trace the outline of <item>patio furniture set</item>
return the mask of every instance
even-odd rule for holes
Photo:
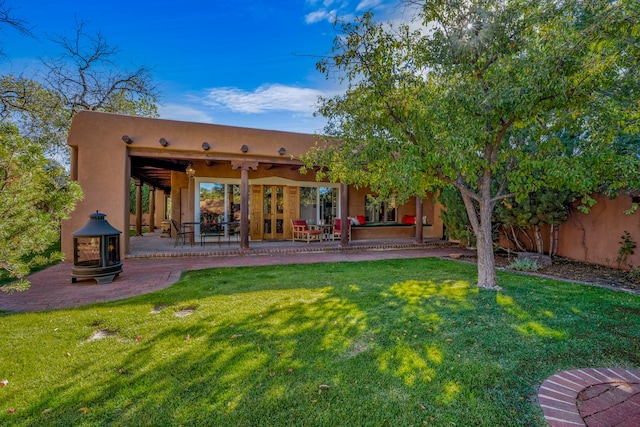
[[[233,236],[238,240],[239,232],[239,222],[235,221],[223,222],[184,222],[180,224],[175,219],[170,219],[175,232],[176,238],[174,246],[181,242],[182,246],[189,242],[193,245],[196,234],[199,236],[201,246],[204,246],[208,238],[217,238],[218,245],[220,246],[223,237],[227,237],[229,245]]]

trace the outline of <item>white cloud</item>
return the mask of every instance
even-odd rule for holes
[[[378,7],[382,2],[382,0],[363,0],[356,6],[356,11],[365,11],[374,9]]]
[[[209,89],[203,101],[204,105],[226,108],[234,112],[245,113],[263,113],[273,111],[290,111],[311,114],[315,111],[318,97],[323,95],[319,90],[288,86],[277,84],[264,85],[251,92],[236,88],[219,88]]]
[[[214,123],[213,118],[204,112],[188,106],[171,103],[169,104],[160,105],[158,109],[161,118],[166,119],[184,121],[206,123]]]
[[[305,15],[305,21],[307,24],[311,24],[319,22],[325,20],[330,23],[334,22],[337,16],[337,10],[328,11],[323,9],[317,11],[309,13],[310,14]]]

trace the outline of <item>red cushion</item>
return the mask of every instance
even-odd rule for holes
[[[415,215],[404,215],[403,219],[403,223],[406,224],[415,224],[416,219]]]
[[[334,232],[340,231],[341,229],[341,220],[336,218],[334,228]]]
[[[364,225],[366,221],[364,216],[360,215],[359,215],[356,217],[360,225]]]
[[[307,220],[292,220],[293,225],[296,226],[302,226],[304,230],[307,230],[308,228],[306,221]]]

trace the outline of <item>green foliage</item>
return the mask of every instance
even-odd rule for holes
[[[62,107],[62,100],[56,92],[46,88],[40,82],[22,77],[9,74],[0,77],[0,96],[2,101],[0,105],[0,117],[16,124],[24,135],[33,141],[41,144],[54,153],[61,149],[65,149],[66,141],[66,134],[70,120],[70,114]]]
[[[475,246],[475,237],[469,222],[468,216],[459,193],[456,189],[450,186],[446,186],[440,192],[438,196],[438,200],[445,208],[441,213],[441,217],[446,231],[446,235],[449,239],[460,241],[463,246]]]
[[[436,259],[413,259],[257,267],[223,268],[186,272],[177,284],[160,291],[130,299],[76,309],[0,315],[0,333],[3,351],[0,379],[9,381],[0,390],[0,425],[7,426],[326,426],[546,426],[536,395],[539,385],[553,373],[582,366],[640,366],[640,296],[631,294],[515,274],[499,272],[505,292],[491,294],[473,287],[475,273],[472,265]]]
[[[540,253],[544,252],[542,245],[541,227],[546,225],[556,227],[565,222],[572,204],[576,198],[575,194],[567,190],[557,190],[550,188],[541,188],[540,190],[530,193],[525,197],[519,197],[518,200],[504,201],[496,206],[496,220],[506,230],[505,234],[511,240],[518,239],[518,241],[512,241],[518,249],[528,251],[535,250]],[[520,242],[517,236],[525,236],[528,230],[533,230],[535,237],[535,242]],[[553,254],[552,248],[556,247],[557,243],[552,236],[549,253]]]
[[[32,267],[60,259],[60,253],[46,256],[42,254],[49,246],[59,238],[60,222],[67,217],[81,196],[81,190],[77,183],[68,181],[64,168],[45,158],[43,146],[22,137],[13,125],[2,122],[0,126],[0,270],[5,270],[10,277],[18,280],[11,284],[0,287],[5,292],[24,289],[28,284],[24,279]]]
[[[617,264],[617,268],[620,269],[621,265],[625,263],[629,256],[634,254],[634,251],[637,246],[635,241],[632,238],[630,233],[626,229],[621,237],[622,240],[619,242],[620,246],[618,250],[616,260]]]
[[[526,258],[520,258],[515,260],[509,264],[508,268],[515,270],[522,271],[534,272],[539,270],[539,265],[533,260]]]
[[[637,266],[633,268],[627,273],[627,277],[630,278],[628,279],[637,283],[640,283],[640,266]]]
[[[141,192],[142,212],[149,212],[149,207],[150,189],[148,185],[142,185]],[[135,214],[136,212],[136,193],[137,191],[135,181],[134,179],[130,179],[130,213]]]
[[[589,203],[589,194],[605,185],[613,191],[640,183],[638,158],[617,151],[612,141],[621,133],[638,134],[637,75],[638,47],[640,43],[640,11],[635,0],[610,1],[522,2],[515,0],[488,4],[482,1],[454,2],[427,0],[416,18],[424,27],[375,23],[370,12],[340,27],[342,34],[334,39],[333,55],[318,64],[318,69],[329,77],[334,75],[347,84],[345,93],[323,101],[318,113],[329,119],[325,131],[328,143],[316,146],[305,158],[305,167],[326,166],[329,180],[371,187],[373,192],[402,200],[450,183],[461,193],[478,245],[479,285],[489,287],[496,285],[491,241],[493,209],[498,202],[515,197],[518,201],[543,188],[563,189],[579,194]],[[563,131],[575,136],[571,151],[560,141]]]

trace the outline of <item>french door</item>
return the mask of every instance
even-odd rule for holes
[[[284,186],[263,186],[263,201],[262,205],[263,209],[263,239],[269,240],[284,239]]]
[[[299,217],[299,188],[279,185],[252,185],[251,194],[251,240],[279,240],[291,238],[291,227],[290,220]]]

